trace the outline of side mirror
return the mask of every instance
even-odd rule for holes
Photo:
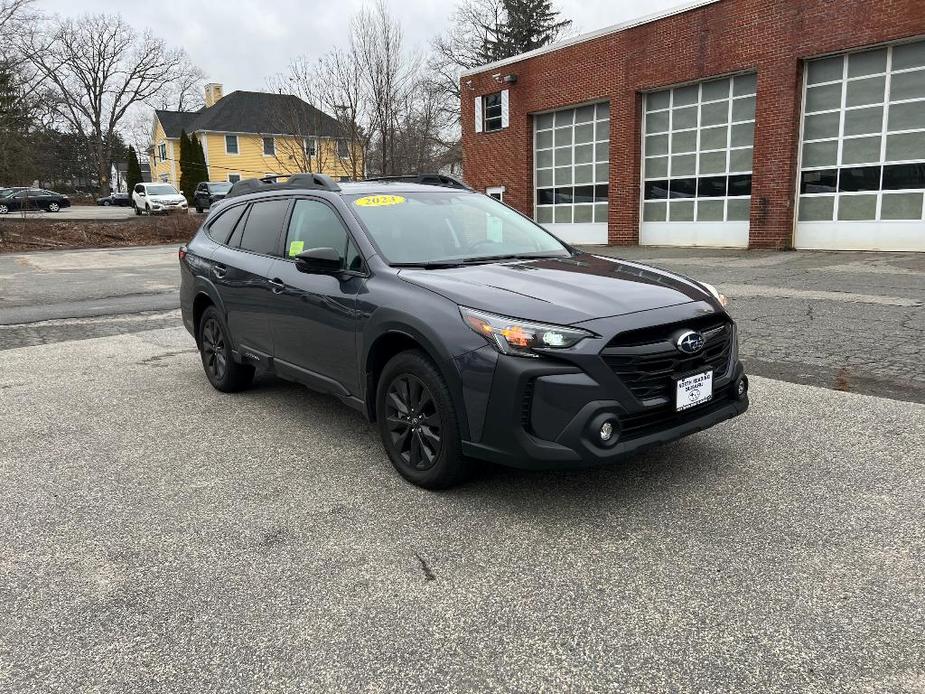
[[[295,256],[296,267],[300,271],[307,274],[331,274],[339,272],[344,269],[344,262],[338,251],[329,247],[322,247],[307,250]]]

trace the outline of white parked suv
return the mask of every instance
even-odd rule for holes
[[[166,214],[173,211],[187,211],[187,202],[184,196],[178,192],[174,186],[164,183],[139,183],[134,187],[132,195],[132,205],[137,216],[145,212],[149,214]]]

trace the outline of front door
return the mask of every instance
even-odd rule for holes
[[[227,245],[220,246],[211,257],[211,275],[225,307],[227,325],[233,342],[239,351],[254,354],[263,359],[273,354],[273,342],[269,327],[268,312],[272,310],[274,295],[269,280],[270,267],[279,251],[280,234],[291,202],[287,198],[254,202],[245,215],[236,225]]]
[[[295,378],[319,389],[344,395],[359,393],[359,369],[357,365],[357,295],[364,282],[363,263],[341,219],[332,207],[319,199],[297,199],[293,208],[284,246],[286,257],[273,261],[269,272],[275,293],[274,309],[270,317],[276,368],[281,375]],[[337,249],[344,261],[344,270],[335,274],[306,274],[297,269],[293,256],[310,249],[324,247]]]

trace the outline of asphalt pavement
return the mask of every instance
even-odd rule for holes
[[[77,205],[61,209],[57,214],[41,210],[22,212],[15,212],[0,216],[0,224],[5,221],[21,219],[24,214],[28,218],[41,218],[53,221],[82,220],[104,221],[132,219],[136,217],[133,208],[116,206]],[[189,214],[196,214],[192,209]]]
[[[332,398],[271,380],[236,396],[217,393],[207,383],[188,333],[177,328],[0,351],[0,692],[359,692],[921,692],[925,681],[925,406],[754,377],[751,410],[733,421],[611,467],[570,473],[532,473],[486,467],[469,484],[447,493],[429,493],[406,484],[391,468],[371,425]]]
[[[740,326],[741,352],[750,373],[800,383],[925,403],[925,253],[771,252],[627,247],[594,247],[587,250],[659,265],[717,285],[731,297],[730,309]],[[48,252],[0,255],[0,349],[65,340],[133,332],[179,324],[176,245],[130,249]]]

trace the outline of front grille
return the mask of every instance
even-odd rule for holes
[[[675,386],[672,377],[703,368],[712,367],[714,383],[724,377],[729,368],[734,332],[732,323],[714,316],[708,316],[697,320],[628,332],[615,337],[600,354],[608,366],[621,380],[638,400],[645,401],[656,399],[673,400]],[[705,346],[698,355],[687,356],[676,349],[672,337],[684,329],[699,330],[705,337]]]
[[[672,404],[650,409],[641,413],[621,416],[620,421],[621,428],[619,441],[629,441],[676,426],[684,424],[709,414],[727,405],[734,397],[732,383],[723,387],[715,390],[713,397],[710,401],[683,411],[677,412]]]

